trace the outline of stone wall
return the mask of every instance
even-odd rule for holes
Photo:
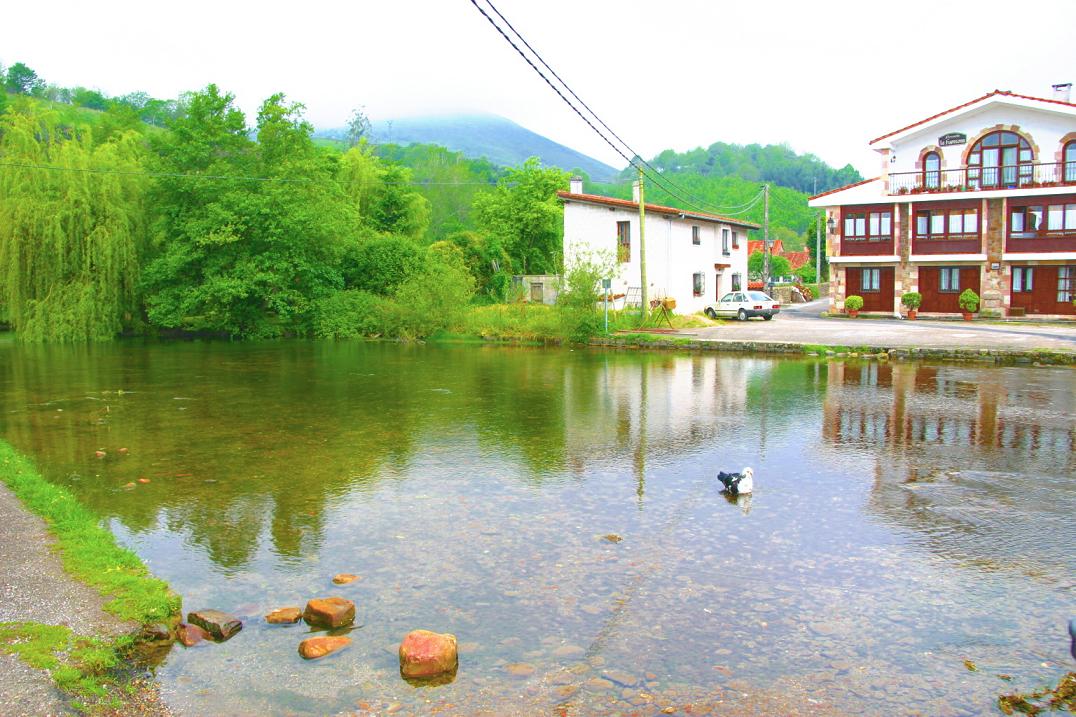
[[[1006,200],[1002,198],[984,200],[982,211],[987,229],[985,252],[988,260],[983,268],[981,283],[981,296],[980,315],[984,317],[1000,317],[1004,315],[1009,300],[1008,281],[1009,267],[1005,266],[996,270],[990,268],[995,264],[1001,266],[1004,244],[1005,228],[1007,224],[1006,211]]]

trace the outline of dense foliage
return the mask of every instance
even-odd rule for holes
[[[680,154],[670,149],[656,156],[651,163],[662,172],[678,178],[684,174],[695,174],[705,178],[738,177],[750,182],[775,184],[809,194],[814,194],[863,180],[862,176],[850,165],[835,170],[813,154],[799,155],[786,145],[740,145],[717,142],[706,148],[700,147]]]

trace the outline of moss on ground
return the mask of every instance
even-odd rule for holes
[[[28,510],[42,518],[56,539],[56,549],[68,574],[93,588],[109,599],[104,605],[105,610],[120,619],[145,624],[170,621],[180,610],[180,599],[165,582],[152,576],[146,567],[133,552],[119,546],[111,532],[101,526],[97,517],[78,502],[70,492],[45,480],[37,471],[30,460],[19,454],[6,442],[0,440],[0,477]]]
[[[119,619],[139,624],[172,623],[179,619],[181,600],[165,582],[153,576],[134,553],[119,546],[111,532],[101,526],[97,517],[79,503],[70,492],[45,480],[37,471],[30,460],[16,452],[8,443],[0,440],[0,477],[28,510],[42,518],[56,540],[55,547],[66,573],[96,590],[107,599],[103,609]],[[0,623],[0,650],[17,656],[30,666],[48,671],[59,688],[73,697],[72,707],[89,712],[115,711],[124,703],[120,697],[129,686],[124,677],[125,658],[136,640],[130,636],[102,639],[75,635],[68,627],[31,622]]]

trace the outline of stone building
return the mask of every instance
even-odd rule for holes
[[[880,176],[812,197],[809,205],[827,211],[827,249],[831,267],[833,309],[842,311],[845,298],[853,294],[864,298],[863,310],[900,315],[902,293],[917,290],[923,298],[920,314],[959,314],[957,298],[968,287],[981,296],[980,315],[993,317],[1033,315],[1070,319],[1076,317],[1076,124],[1076,104],[1071,103],[1071,85],[1055,85],[1053,98],[1032,97],[1005,91],[995,91],[874,139],[869,145],[881,156]]]

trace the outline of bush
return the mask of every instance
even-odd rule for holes
[[[980,297],[972,289],[968,288],[961,293],[958,299],[959,306],[964,311],[971,313],[977,312],[980,304]]]
[[[863,308],[864,303],[863,298],[857,295],[851,295],[846,298],[844,303],[847,311],[858,311]]]
[[[595,311],[601,293],[601,280],[610,279],[615,275],[616,267],[609,252],[583,252],[575,253],[566,264],[565,272],[558,295],[557,304],[574,309]]]
[[[916,310],[921,306],[922,300],[922,295],[918,292],[906,292],[901,297],[901,303],[910,310]]]
[[[431,245],[427,250],[422,269],[401,285],[396,293],[396,299],[401,313],[403,333],[416,338],[425,337],[437,331],[448,329],[461,324],[475,292],[475,280],[466,267],[462,251],[453,244],[442,241]]]
[[[357,289],[389,297],[404,283],[423,268],[423,251],[412,241],[404,237],[390,235],[359,241],[345,251],[342,270],[346,288]]]
[[[320,338],[352,338],[362,336],[370,336],[388,333],[385,329],[392,322],[387,320],[391,315],[391,301],[366,291],[356,290],[344,290],[318,301],[315,305],[313,321],[313,334]]]

